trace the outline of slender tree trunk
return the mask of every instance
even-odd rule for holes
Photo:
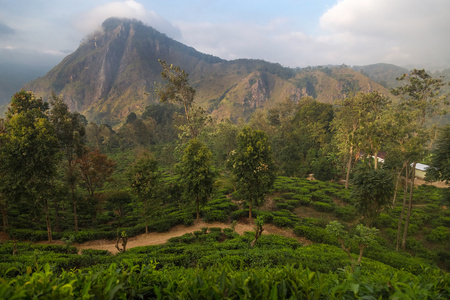
[[[349,183],[349,179],[351,167],[352,158],[353,154],[353,145],[350,149],[349,158],[347,168],[346,178],[345,185],[345,189],[348,189]]]
[[[364,249],[367,247],[364,245],[360,245],[359,248],[359,255],[356,265],[360,265],[363,255]]]
[[[92,207],[93,205],[92,214],[92,225],[94,226],[96,222],[97,216],[98,202],[93,192],[90,196],[91,202]]]
[[[378,162],[378,151],[376,151],[374,155],[375,160],[374,163],[374,169],[377,170]]]
[[[143,202],[144,210],[143,215],[144,213],[145,227],[145,233],[148,234],[148,218],[147,213],[148,215],[147,207],[148,205],[147,200],[144,200]]]
[[[74,221],[75,232],[78,232],[78,226],[77,209],[77,200],[75,196],[74,187],[71,183],[71,193],[73,209]]]
[[[47,200],[44,200],[44,209],[46,217],[46,222],[48,237],[48,241],[51,242],[52,242],[52,234],[50,220],[49,209]]]
[[[60,232],[60,216],[59,212],[60,208],[58,203],[56,199],[54,199],[53,206],[54,204],[55,218],[55,223],[54,229],[56,232]]]
[[[7,206],[6,204],[4,205],[0,203],[0,208],[2,212],[3,226],[3,232],[7,233],[6,232],[8,227],[8,221],[7,210]]]
[[[396,184],[394,192],[393,200],[392,205],[395,206],[397,194],[398,188],[398,186],[401,181],[401,175],[404,169],[405,169],[406,163],[404,163],[400,171],[398,172]]]
[[[412,167],[411,174],[410,186],[409,201],[408,206],[407,215],[404,228],[402,243],[402,249],[406,249],[406,241],[408,228],[412,211],[412,201],[414,186],[415,176],[415,172],[416,162],[414,162]]]
[[[254,201],[250,200],[249,203],[249,222],[252,223],[252,202]]]
[[[401,213],[399,218],[398,225],[397,237],[396,244],[396,251],[398,251],[399,250],[401,233],[402,223],[405,210],[407,196],[408,182],[408,170],[407,161],[406,164],[405,180],[404,191],[404,195]]]
[[[200,221],[199,212],[199,199],[197,195],[196,204],[196,217],[198,223]]]
[[[340,238],[338,238],[339,243],[340,241],[341,247],[346,253],[351,263],[351,268],[353,273],[354,271],[354,259],[352,255],[351,254],[350,249],[351,251],[350,247],[346,247],[343,240]]]

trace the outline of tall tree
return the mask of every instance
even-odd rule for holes
[[[8,204],[7,197],[3,196],[0,188],[0,209],[2,212],[3,228],[3,230],[5,233],[8,227]],[[0,118],[0,152],[1,154],[1,149],[4,142],[4,140],[6,132],[5,120],[2,118]],[[3,181],[2,177],[2,173],[0,173],[0,182]]]
[[[352,168],[352,164],[355,154],[359,155],[358,140],[357,132],[360,128],[361,121],[360,104],[364,95],[360,93],[355,96],[344,98],[339,104],[339,106],[336,111],[336,116],[333,121],[332,125],[335,131],[335,136],[338,141],[338,146],[343,156],[346,157],[347,163],[346,171],[345,188],[348,189],[351,169]]]
[[[361,163],[354,173],[354,176],[351,181],[353,185],[352,195],[356,200],[356,207],[358,208],[359,212],[365,219],[366,226],[372,226],[374,222],[382,211],[391,204],[390,200],[392,196],[394,187],[391,172],[384,169],[374,169],[369,165]]]
[[[248,202],[249,208],[249,219],[252,220],[252,209],[254,204],[258,205],[263,202],[266,194],[273,185],[275,178],[274,166],[272,156],[271,148],[269,144],[267,135],[262,131],[258,130],[254,130],[249,127],[244,127],[237,137],[238,143],[238,148],[231,153],[229,163],[231,170],[237,177],[237,189],[241,197]]]
[[[428,180],[434,180],[432,181],[442,180],[448,184],[450,181],[450,126],[445,126],[447,127],[442,128],[438,137],[435,147],[432,152],[432,156],[430,168],[427,169],[426,178]]]
[[[145,155],[136,161],[128,172],[127,176],[131,186],[138,196],[143,205],[142,215],[145,221],[146,233],[148,233],[148,221],[150,212],[155,212],[160,202],[159,193],[160,186],[159,184],[161,175],[158,169],[158,161],[147,155]]]
[[[189,84],[188,75],[184,70],[177,66],[169,65],[163,60],[159,60],[160,63],[163,69],[161,76],[165,84],[157,89],[156,93],[161,102],[172,102],[183,106],[187,123],[186,134],[193,138],[197,137],[200,133],[201,128],[203,127],[208,120],[208,118],[203,108],[194,105],[194,101],[196,90]]]
[[[438,113],[438,108],[445,112],[444,106],[448,104],[445,100],[447,95],[440,96],[440,90],[444,83],[441,78],[434,79],[423,70],[413,69],[411,73],[402,75],[398,80],[403,84],[400,87],[392,90],[393,95],[400,96],[400,105],[409,116],[410,120],[407,125],[409,138],[408,143],[411,149],[409,157],[412,163],[411,172],[406,172],[405,181],[405,186],[407,186],[408,176],[410,179],[410,188],[407,211],[404,228],[403,229],[402,248],[405,249],[407,233],[412,210],[412,201],[414,188],[415,168],[418,161],[424,157],[431,147],[435,138],[437,128],[434,126],[426,128],[425,123],[432,117]],[[397,250],[398,248],[403,214],[400,214],[397,243]],[[406,204],[404,199],[402,211],[403,212]]]
[[[355,95],[345,98],[340,102],[336,112],[336,116],[333,121],[333,125],[336,135],[337,143],[344,157],[347,157],[346,178],[345,187],[348,188],[349,179],[354,159],[359,157],[360,151],[364,150],[366,155],[373,155],[375,158],[375,169],[377,166],[377,156],[381,148],[382,140],[385,136],[383,120],[382,116],[387,107],[389,100],[377,92],[367,93],[360,92]]]
[[[91,207],[93,220],[95,220],[97,211],[97,200],[95,196],[95,193],[98,189],[103,187],[105,183],[111,181],[111,177],[115,169],[116,163],[103,154],[97,149],[88,149],[88,147],[76,162],[78,171],[80,172],[81,181],[81,185],[83,185],[88,193],[88,198],[91,203],[89,203]]]
[[[181,165],[181,178],[184,188],[184,196],[190,201],[195,202],[197,222],[200,218],[200,205],[204,205],[208,200],[213,188],[213,179],[214,177],[211,168],[212,153],[199,139],[193,139],[188,142],[183,154]]]
[[[52,93],[52,97],[50,101],[51,109],[49,119],[54,126],[56,131],[56,135],[58,139],[60,148],[63,152],[66,163],[66,170],[65,179],[69,186],[71,193],[75,231],[78,232],[77,203],[77,198],[75,194],[75,190],[78,179],[75,163],[76,159],[81,157],[83,148],[84,147],[85,125],[81,116],[79,113],[71,113],[68,108],[67,104],[64,103],[63,100]]]
[[[48,200],[52,187],[52,180],[56,173],[59,149],[54,127],[47,118],[48,104],[41,99],[37,99],[32,93],[23,90],[14,95],[7,113],[6,131],[0,151],[0,173],[3,177],[0,186],[3,196],[13,201],[25,200],[30,204],[35,204],[43,209],[45,214],[48,240],[52,240],[49,206]]]

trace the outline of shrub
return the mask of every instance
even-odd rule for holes
[[[231,220],[238,220],[243,217],[248,217],[249,211],[248,209],[242,209],[234,211],[230,214]],[[252,213],[254,214],[255,212],[253,209]]]
[[[450,217],[444,217],[440,218],[442,219],[443,226],[448,227],[450,227]]]
[[[294,227],[294,232],[297,236],[304,237],[314,242],[332,244],[337,244],[337,239],[329,234],[324,228],[316,227],[312,227],[301,225]]]
[[[203,218],[205,222],[209,222],[209,223],[217,221],[218,222],[225,222],[228,220],[228,216],[225,211],[219,210],[213,210],[204,214]]]
[[[325,228],[326,226],[329,222],[327,219],[321,218],[303,218],[301,221],[302,225],[312,226],[316,226],[320,227]]]
[[[8,235],[12,238],[19,240],[27,240],[35,242],[40,241],[44,241],[48,239],[47,231],[38,230],[26,229],[12,229],[12,228],[7,230]],[[56,232],[52,232],[52,238],[55,239],[61,239],[62,237],[62,233]]]
[[[233,230],[234,229],[228,228],[224,228],[223,230],[223,234],[229,239],[233,239],[239,236],[240,235]]]
[[[273,217],[272,223],[276,226],[279,227],[289,227],[293,225],[293,223],[289,218],[285,217]]]
[[[298,206],[299,204],[298,200],[286,200],[286,203],[292,206],[292,208],[294,208]]]
[[[85,249],[84,249],[81,251],[82,255],[87,255],[91,256],[96,255],[103,255],[103,256],[107,255],[111,255],[111,253],[109,251],[105,250],[86,249]]]
[[[149,224],[149,230],[159,232],[165,232],[169,230],[172,226],[171,220],[169,219],[163,219]]]
[[[332,202],[332,199],[328,196],[321,190],[318,190],[311,193],[311,198],[313,201],[317,201],[329,203]]]
[[[320,202],[313,202],[313,206],[316,211],[325,212],[333,212],[335,210],[335,206],[333,204]]]
[[[275,203],[282,202],[286,201],[285,200],[283,197],[274,197],[273,200]]]
[[[187,233],[183,235],[178,237],[173,237],[168,240],[168,242],[173,243],[181,243],[188,244],[192,243],[196,241],[196,235],[195,235],[191,233]]]
[[[298,202],[298,204],[305,206],[309,205],[312,201],[311,202],[311,197],[308,195],[298,195],[293,199],[296,199]]]
[[[349,222],[353,221],[356,217],[357,216],[356,209],[352,206],[340,206],[335,209],[335,213],[337,217],[344,221]]]
[[[295,195],[295,193],[291,192],[287,192],[283,194],[282,193],[282,197],[285,199],[292,199]]]
[[[390,228],[394,229],[397,228],[397,222],[389,215],[385,213],[380,213],[374,224],[377,228]]]
[[[280,203],[276,203],[276,208],[279,210],[284,210],[282,209],[290,210],[290,211],[294,209],[294,207],[287,203],[283,203],[279,202]]]
[[[449,229],[443,226],[439,226],[431,231],[431,232],[426,238],[427,240],[433,243],[438,243],[447,242],[448,244],[448,240],[450,239],[450,234]]]

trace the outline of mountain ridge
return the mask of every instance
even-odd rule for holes
[[[172,39],[137,20],[109,18],[102,24],[103,30],[93,34],[84,39],[77,50],[65,58],[45,75],[26,84],[25,89],[33,91],[39,97],[48,98],[52,91],[61,96],[71,109],[85,114],[88,119],[113,125],[120,124],[130,112],[142,113],[146,106],[159,101],[152,92],[161,81],[158,58],[185,69],[192,85],[197,90],[196,102],[218,119],[248,119],[252,112],[259,108],[267,108],[288,97],[295,101],[308,95],[322,102],[332,103],[336,100],[345,97],[349,92],[362,91],[367,92],[378,91],[384,94],[389,94],[388,86],[383,86],[368,77],[363,68],[353,69],[346,66],[293,69],[261,60],[243,59],[228,61],[212,55],[205,54]]]

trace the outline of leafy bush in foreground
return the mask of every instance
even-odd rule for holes
[[[381,270],[375,273],[356,272],[351,274],[347,272],[325,273],[315,272],[301,266],[296,267],[291,265],[275,268],[261,268],[245,270],[234,270],[228,265],[220,265],[205,269],[169,269],[158,271],[151,262],[147,265],[138,265],[130,264],[122,266],[112,264],[107,268],[95,270],[64,271],[60,276],[56,276],[47,264],[41,271],[25,274],[12,279],[3,281],[0,287],[0,299],[30,299],[37,298],[60,299],[88,298],[107,299],[226,299],[343,299],[379,299],[383,298],[404,299],[448,299],[450,295],[449,287],[450,275],[435,271],[427,271],[417,276],[400,271],[388,270]]]

